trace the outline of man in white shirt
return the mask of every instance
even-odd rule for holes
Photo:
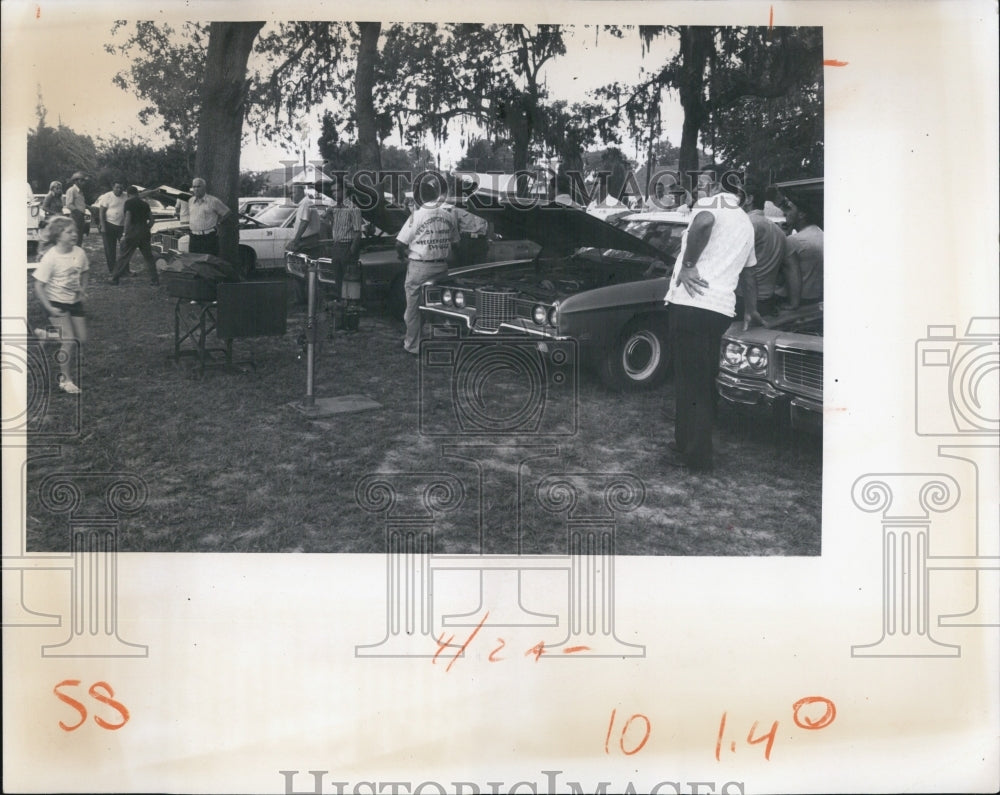
[[[100,210],[99,225],[102,236],[106,261],[109,273],[113,273],[116,269],[116,258],[117,248],[124,231],[126,194],[124,181],[116,180],[113,185],[112,190],[101,195],[95,204]]]
[[[434,180],[426,180],[414,186],[414,197],[417,207],[404,224],[397,236],[397,251],[402,259],[409,260],[404,285],[406,297],[404,350],[412,354],[418,354],[422,325],[419,309],[421,286],[424,282],[447,271],[449,262],[453,260],[453,245],[459,242],[460,236],[457,220],[453,211],[445,208],[440,199],[442,187]]]
[[[219,249],[218,226],[233,215],[230,210],[218,197],[207,194],[207,185],[203,178],[197,177],[191,182],[193,196],[188,203],[190,234],[189,253],[200,253],[218,256]]]
[[[735,314],[737,284],[741,287],[745,303],[744,327],[762,323],[756,307],[756,284],[753,272],[755,262],[753,225],[741,207],[740,197],[726,191],[725,180],[714,185],[717,192],[696,202],[692,210],[692,221],[684,234],[665,301],[669,306],[669,330],[674,370],[675,412],[675,439],[666,445],[672,454],[666,458],[668,463],[695,471],[710,471],[714,468],[712,438],[716,398],[716,379],[721,338]]]

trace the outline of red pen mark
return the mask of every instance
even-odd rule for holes
[[[130,720],[130,713],[124,704],[114,698],[114,692],[110,684],[99,680],[91,686],[87,692],[91,698],[110,707],[119,713],[121,720],[116,723],[110,722],[95,714],[94,721],[100,728],[113,731],[121,728]],[[60,690],[60,688],[78,687],[82,680],[74,679],[67,679],[57,684],[53,689],[53,693],[59,700],[73,708],[80,716],[80,720],[74,724],[68,725],[60,720],[58,724],[61,729],[67,732],[71,732],[78,729],[86,722],[88,715],[86,707],[82,702]]]
[[[437,639],[438,647],[432,660],[432,664],[436,664],[436,660],[443,650],[450,645],[451,642],[454,638],[453,633],[447,640],[443,640],[444,632],[442,632],[441,637]]]
[[[88,691],[89,695],[96,700],[113,708],[121,715],[121,722],[117,723],[110,723],[104,720],[99,716],[95,715],[94,720],[100,727],[109,730],[116,730],[121,728],[129,721],[130,717],[128,709],[118,701],[114,699],[114,692],[109,684],[105,682],[95,682]],[[98,688],[104,689],[104,693],[100,692]]]
[[[823,60],[823,66],[843,67],[848,65],[848,62],[833,59]]]
[[[720,722],[715,751],[715,757],[719,762],[723,738],[726,722],[726,712],[723,712]],[[734,742],[732,750],[735,751],[735,744]]]
[[[564,648],[563,651],[564,654],[569,654],[581,652],[590,650],[590,647],[582,645],[580,646],[576,646]]]
[[[769,760],[774,741],[779,724],[778,721],[774,721],[770,731],[758,738],[753,738],[759,722],[755,721],[752,726],[747,736],[747,740],[748,744],[757,744],[766,741],[765,752],[765,759]]]
[[[544,641],[540,641],[540,642],[530,649],[525,652],[524,656],[528,656],[534,653],[536,663],[545,652],[545,646]]]
[[[619,747],[623,754],[628,755],[633,755],[639,752],[646,744],[651,734],[651,723],[648,717],[640,713],[636,713],[628,718],[623,727],[619,741]],[[637,719],[641,719],[645,724],[645,730],[641,739],[630,750],[625,747],[626,736],[632,723]],[[605,753],[609,754],[610,739],[614,725],[617,711],[613,708],[610,718],[605,743]]]
[[[808,696],[793,703],[793,721],[797,727],[808,730],[818,730],[830,725],[836,717],[836,708],[831,699],[819,696]],[[779,721],[775,719],[767,733],[757,736],[759,721],[754,721],[746,738],[746,742],[750,745],[766,743],[764,757],[769,761],[778,730]],[[715,758],[720,762],[722,748],[726,738],[725,736],[727,713],[723,711],[720,722],[715,749]],[[729,744],[730,751],[735,753],[737,749],[737,742],[732,740]],[[822,705],[818,710],[812,705]]]
[[[495,656],[503,649],[506,644],[503,638],[498,638],[499,644],[490,654],[488,658],[489,662],[498,662],[504,659]]]
[[[774,14],[773,5],[769,9],[769,20],[768,29],[769,31],[773,29],[774,18]]]
[[[87,711],[84,705],[75,699],[61,692],[58,688],[66,686],[78,686],[81,680],[69,679],[58,683],[53,689],[54,695],[61,701],[67,704],[77,711],[80,715],[80,720],[76,723],[72,725],[67,725],[60,720],[58,723],[59,727],[65,731],[70,732],[75,730],[81,726],[86,720],[87,716]]]
[[[836,717],[836,707],[830,699],[823,697],[806,697],[796,702],[793,706],[793,719],[796,725],[806,730],[818,730],[830,725]],[[814,703],[822,703],[826,705],[823,713],[815,721],[807,715],[800,716],[800,709]]]
[[[451,668],[454,663],[464,652],[484,624],[488,617],[489,613],[487,610],[483,618],[469,636],[465,642],[446,667],[446,672],[450,671]]]
[[[41,15],[41,10],[39,5],[36,5],[36,19],[39,19]]]

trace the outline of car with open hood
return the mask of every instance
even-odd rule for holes
[[[690,217],[672,212],[632,213],[609,224],[583,211],[553,203],[519,207],[509,203],[501,206],[469,209],[488,219],[502,238],[531,240],[541,247],[535,257],[456,267],[424,286],[421,310],[427,320],[457,326],[460,334],[484,338],[532,338],[539,341],[575,339],[581,364],[595,371],[608,386],[638,390],[660,383],[670,365],[665,299],[669,277]]]

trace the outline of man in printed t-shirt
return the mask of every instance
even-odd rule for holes
[[[402,346],[409,353],[418,354],[422,323],[418,308],[421,292],[421,285],[426,281],[447,271],[449,262],[453,259],[452,246],[460,241],[459,227],[454,212],[445,208],[440,200],[442,186],[435,180],[424,180],[414,185],[414,197],[417,207],[404,224],[397,237],[397,250],[401,259],[409,260],[404,285],[406,297],[406,309],[404,315],[406,331]]]

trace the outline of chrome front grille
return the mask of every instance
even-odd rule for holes
[[[791,387],[798,386],[806,389],[813,390],[821,394],[823,389],[823,353],[818,351],[804,351],[784,349],[779,349],[777,353],[779,360],[779,370],[782,380]]]
[[[512,321],[515,317],[515,298],[518,290],[512,288],[494,289],[476,288],[476,328],[481,331],[494,332],[498,330],[501,323]]]

